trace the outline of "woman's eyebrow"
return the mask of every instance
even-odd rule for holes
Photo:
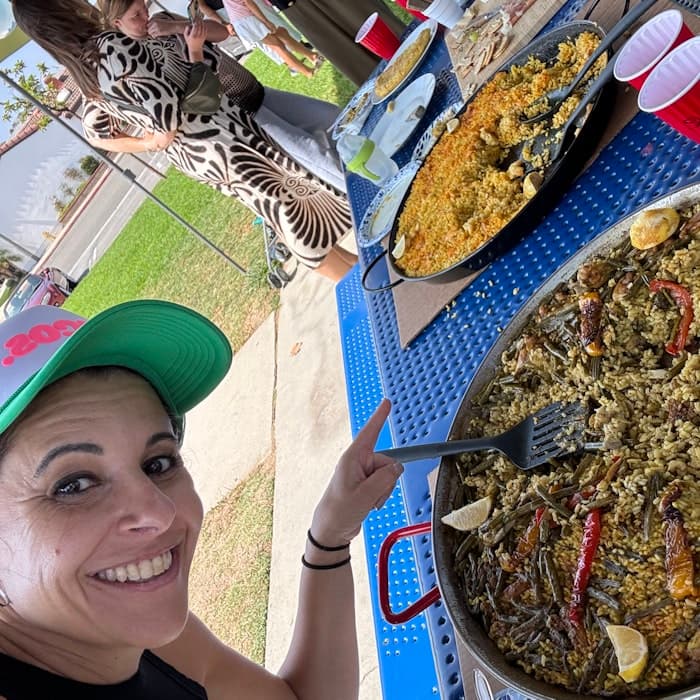
[[[147,447],[150,447],[159,442],[163,440],[168,440],[172,442],[177,442],[177,439],[172,432],[163,431],[165,432],[160,432],[153,435],[149,438],[146,444]]]
[[[39,477],[46,469],[52,460],[67,453],[78,452],[102,455],[104,450],[99,446],[92,443],[71,443],[54,448],[48,452],[39,464],[34,474],[34,478]]]
[[[105,453],[99,445],[91,443],[71,443],[51,449],[42,460],[35,471],[34,478],[39,477],[46,469],[51,461],[67,453],[78,452],[101,455]],[[168,440],[172,442],[176,442],[175,436],[170,432],[164,431],[152,435],[147,441],[146,446],[150,447],[163,440]]]

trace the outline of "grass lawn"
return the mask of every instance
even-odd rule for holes
[[[253,225],[253,214],[234,200],[171,169],[167,178],[154,188],[154,193],[250,272],[242,275],[161,210],[155,203],[148,201],[141,206],[116,240],[67,301],[66,307],[83,315],[90,316],[118,302],[141,298],[160,298],[182,303],[196,309],[219,325],[237,350],[278,304],[279,295],[266,284],[262,227]]]
[[[274,495],[274,456],[270,455],[268,459],[206,515],[193,563],[190,579],[190,607],[213,631],[222,641],[260,664],[264,661],[272,534],[272,515]]]

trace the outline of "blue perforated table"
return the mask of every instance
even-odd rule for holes
[[[335,288],[352,429],[355,434],[369,417],[383,395],[394,402],[389,424],[380,437],[380,447],[444,439],[463,395],[483,356],[523,303],[556,268],[596,234],[657,196],[700,179],[700,146],[671,130],[651,115],[638,114],[602,152],[591,167],[572,185],[549,215],[511,251],[493,263],[403,351],[400,345],[392,292],[367,295],[361,285],[361,272],[382,249],[378,246],[360,249],[360,264]],[[426,477],[437,461],[411,463],[386,506],[370,515],[363,526],[368,562],[382,688],[384,700],[439,698],[455,700],[464,696],[453,629],[440,601],[405,625],[392,626],[384,621],[379,608],[375,573],[379,548],[386,535],[401,526],[429,520],[431,508]],[[401,541],[391,550],[390,577],[392,608],[400,611],[435,584],[430,536]],[[433,72],[438,82],[423,123],[429,124],[444,108],[461,97],[443,41],[435,41],[419,72]],[[355,223],[359,223],[377,191],[368,181],[348,174],[348,190]],[[547,27],[573,19],[583,2],[568,2]],[[420,133],[416,133],[394,157],[400,167],[408,161]],[[362,131],[368,132],[383,114],[383,104],[374,109]]]

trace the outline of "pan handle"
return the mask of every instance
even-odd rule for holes
[[[372,293],[389,290],[403,282],[403,280],[399,279],[387,285],[376,288],[371,288],[367,286],[366,281],[369,274],[375,266],[383,257],[387,255],[388,250],[384,250],[381,254],[376,257],[366,268],[362,275],[361,282],[363,289],[368,292]]]
[[[396,613],[391,610],[389,598],[389,581],[388,564],[390,551],[394,544],[400,539],[430,532],[432,524],[428,521],[397,529],[389,534],[383,542],[380,548],[378,560],[378,581],[380,608],[385,619],[392,624],[399,624],[404,623],[426,609],[440,598],[440,591],[436,586],[402,611]]]

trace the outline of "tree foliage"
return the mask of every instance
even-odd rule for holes
[[[96,170],[100,163],[98,159],[92,155],[89,154],[82,157],[79,162],[80,167],[86,175],[91,175]]]
[[[70,180],[75,181],[80,181],[84,178],[84,174],[80,170],[74,166],[68,166],[64,171],[64,177]]]
[[[17,254],[11,253],[5,249],[0,249],[0,274],[4,277],[19,278],[23,273],[22,269],[15,263],[21,262],[21,256]]]
[[[68,204],[58,197],[54,195],[51,199],[52,204],[56,212],[60,216],[63,212]]]
[[[45,79],[51,76],[51,71],[45,63],[38,63],[36,67],[37,73],[26,73],[27,66],[23,61],[19,60],[10,68],[3,71],[23,88],[29,94],[46,105],[53,110],[62,110],[61,105],[57,102],[58,90],[55,82]],[[26,120],[31,114],[35,108],[33,104],[21,95],[14,95],[8,99],[0,101],[0,106],[2,110],[2,120],[12,123],[12,130]],[[52,120],[43,113],[38,122],[38,127],[44,129]]]

